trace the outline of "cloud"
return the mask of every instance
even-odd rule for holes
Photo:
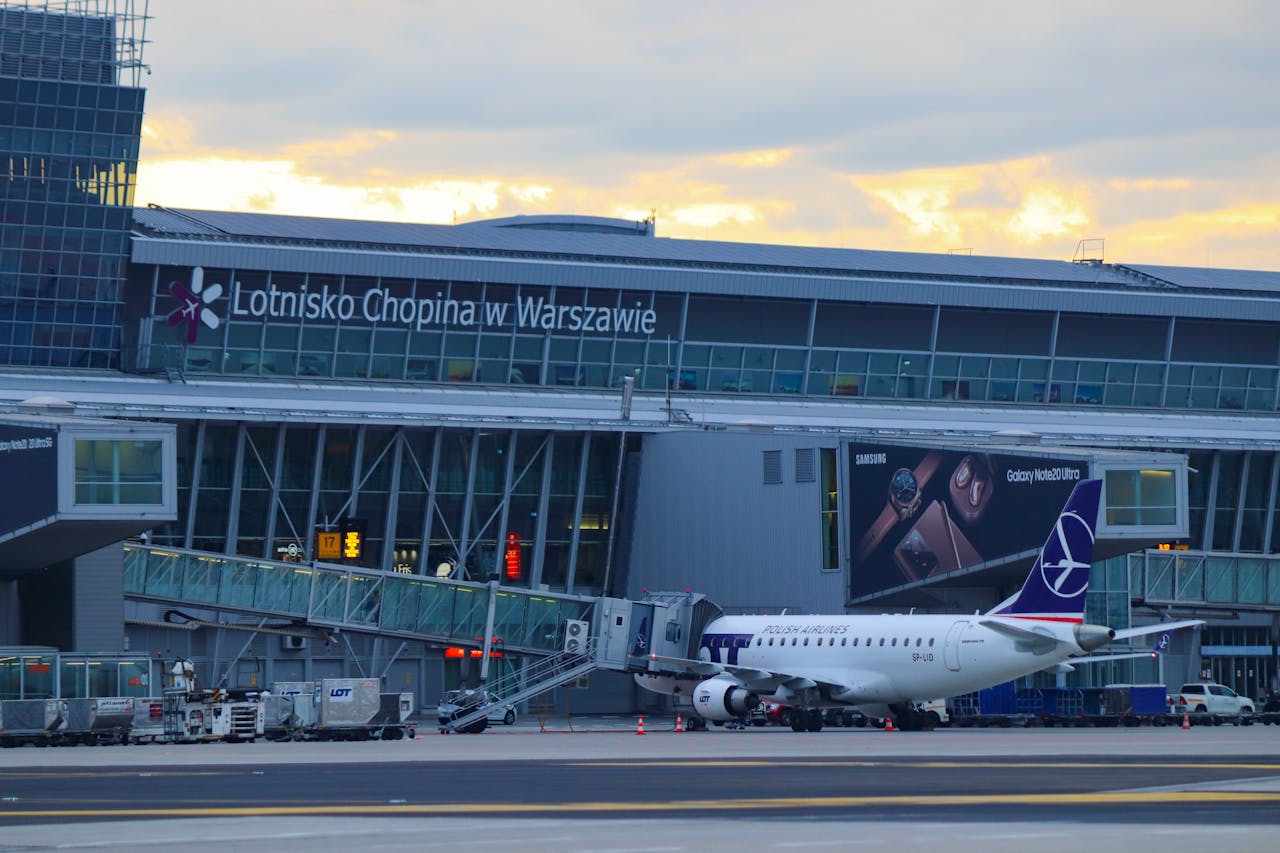
[[[1267,210],[1280,193],[1280,113],[1265,108],[1280,82],[1280,61],[1270,35],[1280,28],[1280,5],[1239,0],[1213,7],[1185,0],[1033,5],[1007,0],[950,5],[913,0],[873,5],[818,0],[784,9],[764,0],[632,6],[557,0],[536,4],[498,0],[479,6],[423,0],[387,0],[358,11],[334,0],[225,0],[218,4],[169,4],[148,28],[148,111],[138,197],[176,206],[215,206],[442,221],[519,213],[657,211],[660,235],[928,251],[968,246],[981,253],[1069,257],[1078,238],[1101,235],[1156,262],[1194,236],[1185,229],[1230,221],[1237,211]],[[1249,223],[1233,225],[1232,256],[1275,269],[1277,235]]]

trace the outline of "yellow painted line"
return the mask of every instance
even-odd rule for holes
[[[521,803],[465,804],[291,806],[27,810],[0,809],[0,817],[53,817],[76,818],[103,817],[165,817],[359,815],[431,815],[614,812],[665,812],[699,810],[745,810],[913,806],[958,806],[1025,805],[1029,806],[1082,805],[1095,806],[1259,803],[1280,804],[1280,792],[1143,792],[1034,794],[956,795],[681,800],[649,802],[623,801],[595,801],[539,804]]]
[[[752,759],[737,760],[731,759],[688,759],[621,761],[587,761],[571,762],[573,766],[618,767],[741,767],[745,768],[766,767],[774,768],[793,767],[888,767],[942,769],[980,768],[985,769],[1049,768],[1056,769],[1106,769],[1127,768],[1150,769],[1219,769],[1280,770],[1280,763],[1112,762],[968,762],[934,761],[925,762],[862,760],[853,761],[795,760],[781,758],[772,760]]]

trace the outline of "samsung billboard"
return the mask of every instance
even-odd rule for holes
[[[1088,476],[1085,462],[994,453],[930,449],[878,444],[850,444],[850,594],[854,599],[884,590],[937,577],[983,563],[1003,562],[1013,555],[1041,547],[1049,527],[1076,483]]]
[[[57,474],[57,430],[51,426],[18,426],[10,424],[0,424],[0,481],[6,486],[0,492],[0,536],[57,515],[58,507]]]

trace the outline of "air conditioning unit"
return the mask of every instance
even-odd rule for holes
[[[283,650],[301,650],[307,648],[307,638],[302,636],[286,635],[281,637]]]
[[[589,633],[589,623],[582,620],[567,620],[566,625],[563,651],[567,653],[582,654],[586,652]]]

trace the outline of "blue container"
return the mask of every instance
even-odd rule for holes
[[[1015,684],[1011,681],[988,688],[979,691],[979,713],[984,714],[1015,714],[1017,706]]]

